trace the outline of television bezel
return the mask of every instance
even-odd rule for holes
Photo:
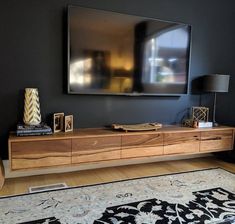
[[[186,95],[190,94],[189,93],[189,85],[190,75],[191,57],[192,35],[192,26],[189,24],[176,21],[166,20],[161,19],[157,18],[143,16],[135,14],[128,13],[118,12],[111,10],[107,10],[89,7],[82,6],[78,5],[68,5],[67,8],[67,93],[71,95],[92,95],[113,96],[170,96],[174,97],[174,96],[178,97]],[[180,25],[187,25],[189,28],[189,43],[187,55],[188,55],[187,65],[186,72],[187,70],[186,85],[186,92],[184,93],[146,93],[142,92],[120,93],[103,93],[95,92],[97,93],[91,92],[92,93],[86,92],[78,92],[70,91],[70,9],[73,8],[80,8],[96,10],[100,12],[102,11],[105,12],[109,12],[118,14],[122,15],[126,15],[142,17],[144,19],[148,19],[172,23],[176,23]]]

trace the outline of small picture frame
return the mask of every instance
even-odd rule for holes
[[[55,133],[63,131],[64,127],[64,121],[63,123],[64,119],[64,113],[54,113],[53,116],[53,132]]]
[[[73,115],[67,115],[69,116],[65,116],[64,119],[64,131],[66,132],[73,131]]]

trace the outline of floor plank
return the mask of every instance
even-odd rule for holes
[[[5,180],[5,184],[0,192],[0,196],[16,194],[27,193],[30,186],[36,186],[57,183],[65,182],[69,186],[79,186],[107,182],[120,180],[140,177],[174,173],[202,169],[216,167],[220,167],[226,169],[230,171],[235,172],[235,164],[231,163],[227,163],[221,160],[217,159],[213,157],[207,157],[205,158],[200,158],[183,160],[173,161],[160,162],[145,164],[133,165],[117,167],[105,168],[67,173],[45,175],[25,177],[14,178]]]

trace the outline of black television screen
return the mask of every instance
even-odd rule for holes
[[[191,30],[190,26],[185,24],[154,19],[106,11],[75,6],[68,6],[68,93],[75,94],[90,94],[135,95],[175,95],[186,94],[188,90],[189,61],[190,51],[190,42]]]

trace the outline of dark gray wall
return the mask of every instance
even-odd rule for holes
[[[65,7],[69,4],[86,6],[143,16],[187,23],[192,25],[192,51],[190,77],[190,81],[200,75],[214,73],[222,73],[234,75],[235,71],[234,61],[235,57],[235,29],[234,0],[223,1],[219,0],[130,0],[126,1],[121,0],[21,0],[1,0],[0,7],[0,75],[1,79],[0,86],[0,154],[3,158],[7,158],[7,141],[8,131],[14,129],[17,122],[22,120],[23,102],[23,88],[28,87],[38,87],[40,92],[41,109],[44,120],[50,113],[63,111],[68,114],[73,114],[75,119],[75,127],[96,127],[118,122],[130,123],[158,121],[165,123],[171,123],[180,121],[184,110],[193,105],[199,105],[200,97],[196,95],[187,95],[180,97],[128,97],[67,95],[64,91],[64,85],[66,78],[66,71],[65,62],[66,58],[65,41],[66,34],[65,17]],[[219,97],[218,120],[227,123],[235,124],[234,108],[233,101],[235,81],[232,76],[230,93],[226,95],[222,94]],[[201,102],[206,103],[211,99],[204,95]]]

